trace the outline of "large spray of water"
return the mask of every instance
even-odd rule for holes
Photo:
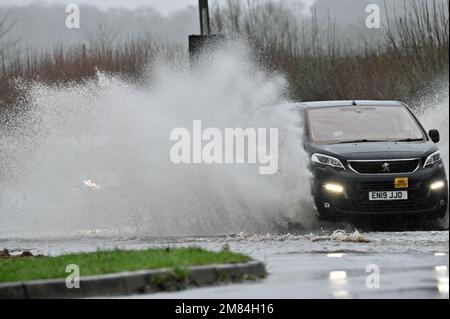
[[[447,171],[447,180],[449,177],[449,121],[449,84],[448,79],[441,81],[434,85],[435,91],[424,97],[421,102],[421,107],[419,111],[419,117],[421,118],[422,122],[426,129],[438,129],[441,136],[441,140],[439,144],[440,149]],[[449,214],[447,210],[446,218],[442,222],[444,227],[448,229],[449,225]]]
[[[283,77],[262,71],[252,60],[246,49],[233,50],[212,56],[207,73],[193,73],[188,67],[162,62],[153,67],[151,75],[145,84],[135,84],[119,78],[98,72],[96,79],[80,84],[49,86],[37,83],[29,89],[30,108],[12,124],[0,127],[0,237],[74,235],[81,232],[104,231],[109,234],[148,236],[207,235],[245,232],[256,233],[276,231],[290,222],[311,226],[315,221],[305,154],[302,148],[302,120],[297,112],[289,106],[267,107],[284,103],[286,83]],[[173,143],[169,138],[172,129],[179,127],[191,128],[194,119],[200,119],[205,127],[229,128],[246,127],[265,128],[275,127],[279,129],[279,171],[274,175],[259,175],[257,165],[174,165],[169,156]],[[440,146],[448,164],[448,84],[424,100],[420,116],[427,129],[439,128],[443,137]]]
[[[310,225],[314,220],[305,155],[301,146],[302,132],[300,115],[289,107],[266,108],[283,102],[286,83],[282,77],[264,72],[253,63],[244,49],[233,52],[223,52],[213,57],[207,72],[193,74],[189,69],[162,62],[152,70],[152,76],[146,85],[137,85],[99,72],[97,79],[81,84],[62,86],[50,86],[35,84],[30,91],[31,106],[13,127],[0,132],[0,168],[0,236],[41,236],[68,234],[94,230],[151,236],[180,235],[206,235],[239,232],[269,232],[292,221]],[[168,155],[173,144],[169,139],[171,130],[177,127],[191,128],[193,119],[201,119],[204,126],[222,128],[251,127],[260,128],[279,127],[279,171],[274,175],[259,175],[257,165],[174,165]]]

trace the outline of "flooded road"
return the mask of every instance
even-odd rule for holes
[[[314,201],[311,195],[310,156],[303,150],[304,120],[296,107],[285,107],[287,82],[277,74],[268,74],[251,60],[246,50],[220,55],[211,61],[211,71],[200,77],[189,68],[163,63],[154,70],[157,83],[150,81],[136,86],[121,77],[99,72],[91,80],[75,85],[49,85],[37,82],[31,86],[26,99],[32,101],[28,111],[10,123],[0,126],[0,248],[19,253],[25,249],[45,256],[109,248],[143,249],[156,246],[198,246],[219,251],[226,244],[234,251],[242,252],[266,263],[269,277],[257,283],[222,286],[151,296],[148,298],[448,298],[449,231],[428,229],[424,231],[386,232],[362,231],[361,237],[346,237],[340,233],[331,234],[338,229],[353,233],[355,228],[337,225],[316,225]],[[178,165],[169,159],[174,142],[169,139],[173,128],[191,128],[194,119],[205,119],[209,128],[280,128],[279,170],[276,175],[260,175],[255,165]],[[448,163],[448,80],[423,99],[417,112],[426,129],[438,128],[442,132],[440,147],[445,163]],[[368,276],[379,272],[379,288],[368,288],[366,284]],[[286,231],[292,224],[302,224],[308,231]],[[178,237],[183,234],[202,235],[206,237]],[[368,277],[376,287],[377,278]],[[233,235],[205,236],[225,233]]]
[[[6,248],[12,251],[30,250],[34,253],[41,253],[49,255],[109,248],[142,249],[150,247],[185,246],[198,246],[212,250],[221,250],[226,244],[232,250],[250,255],[254,258],[265,262],[269,274],[266,279],[253,283],[236,284],[186,290],[180,292],[133,296],[139,298],[449,298],[448,268],[449,264],[449,231],[374,232],[350,233],[334,232],[330,230],[319,230],[311,233],[272,235],[259,235],[242,233],[233,235],[210,237],[142,238],[102,234],[100,230],[73,237],[19,239],[0,239],[0,249]]]

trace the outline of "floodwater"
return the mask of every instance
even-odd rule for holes
[[[93,231],[74,237],[19,239],[0,239],[0,249],[6,248],[17,253],[24,250],[51,255],[73,252],[110,248],[141,249],[152,247],[198,246],[212,250],[220,250],[226,244],[234,251],[245,253],[265,263],[269,274],[267,278],[259,281],[192,289],[178,292],[135,296],[131,298],[309,298],[449,298],[448,268],[449,264],[449,231],[364,232],[360,233],[333,233],[332,228],[294,234],[263,235],[242,233],[231,235],[208,237],[140,238],[113,236]]]
[[[0,124],[0,248],[18,253],[24,250],[50,255],[109,248],[141,249],[156,246],[197,246],[217,250],[228,244],[232,250],[242,252],[266,263],[269,277],[259,282],[191,290],[143,297],[178,298],[204,297],[213,298],[351,298],[406,297],[448,298],[448,231],[430,229],[412,232],[385,232],[363,231],[350,237],[333,231],[343,228],[350,234],[356,229],[349,226],[317,224],[310,186],[309,158],[302,147],[303,130],[302,119],[294,106],[285,105],[289,84],[279,74],[268,74],[252,61],[250,51],[237,49],[238,53],[222,53],[212,59],[210,71],[202,75],[192,73],[186,62],[184,68],[162,62],[145,83],[137,84],[119,77],[98,73],[95,79],[78,84],[48,86],[37,82],[29,88],[29,106],[17,119]],[[172,142],[169,138],[174,127],[190,129],[194,119],[202,119],[206,128],[280,128],[279,171],[271,176],[259,176],[256,165],[175,165],[169,158]],[[448,78],[429,96],[425,96],[417,112],[426,129],[438,128],[442,134],[439,146],[448,164]],[[366,278],[379,269],[379,288],[367,288]],[[282,229],[293,223],[302,224],[306,231],[288,233]],[[370,286],[377,286],[378,280],[374,280]],[[274,109],[266,105],[280,105]]]

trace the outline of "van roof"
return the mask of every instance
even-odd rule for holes
[[[354,105],[355,102],[357,106],[396,106],[405,105],[401,102],[397,101],[390,101],[370,100],[338,100],[334,101],[323,101],[305,102],[301,102],[298,104],[306,108],[325,107],[337,107],[350,106]]]

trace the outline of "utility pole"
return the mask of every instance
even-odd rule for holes
[[[200,31],[200,35],[189,35],[189,51],[191,66],[195,66],[199,64],[202,52],[206,51],[210,52],[216,48],[224,41],[225,37],[222,35],[211,34],[211,28],[209,10],[208,0],[199,0],[199,9]]]
[[[208,0],[199,0],[199,9],[200,25],[201,35],[210,35],[211,33],[210,22],[209,9]]]

